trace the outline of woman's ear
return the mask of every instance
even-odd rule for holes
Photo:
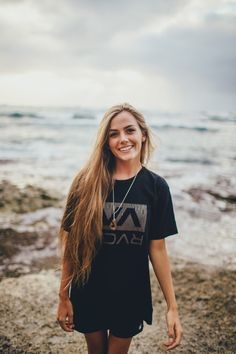
[[[146,135],[143,135],[142,137],[142,141],[143,143],[146,139]]]

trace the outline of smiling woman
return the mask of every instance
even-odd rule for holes
[[[116,159],[116,164],[119,164],[123,161],[131,161],[132,159],[132,164],[140,164],[140,156],[142,145],[146,138],[146,134],[142,131],[137,121],[131,113],[127,111],[122,111],[114,117],[111,123],[109,131],[109,137],[108,144],[112,154]],[[116,169],[119,170],[119,168]]]
[[[180,344],[182,333],[173,286],[167,252],[165,246],[165,237],[178,233],[169,186],[165,179],[144,166],[148,160],[152,150],[151,133],[141,113],[127,102],[110,108],[105,114],[100,124],[94,149],[87,163],[75,178],[71,186],[61,224],[60,237],[62,248],[62,272],[57,319],[61,327],[66,331],[77,330],[85,335],[89,353],[126,354],[129,348],[132,338],[143,330],[143,321],[152,325],[152,302],[149,269],[149,258],[167,303],[167,311],[166,316],[169,341],[164,343],[168,351]]]

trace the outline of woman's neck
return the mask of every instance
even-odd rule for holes
[[[137,173],[142,167],[142,165],[140,161],[134,163],[128,162],[130,161],[121,162],[117,161],[113,175],[113,179],[127,179],[132,177],[137,174]]]

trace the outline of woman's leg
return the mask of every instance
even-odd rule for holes
[[[102,330],[98,331],[89,333],[84,333],[87,344],[88,350],[88,354],[107,354],[107,340],[108,342],[107,335],[107,330]]]
[[[123,338],[114,336],[112,333],[110,333],[108,339],[108,350],[107,354],[127,354],[133,337]]]

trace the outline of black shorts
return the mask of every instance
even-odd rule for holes
[[[124,338],[132,337],[136,335],[142,331],[143,329],[143,320],[140,321],[128,324],[125,320],[123,323],[121,323],[110,325],[101,323],[99,326],[99,324],[95,324],[90,326],[85,327],[82,323],[78,324],[74,322],[75,325],[74,330],[75,330],[81,333],[89,333],[101,330],[110,330],[110,333],[117,337]]]

